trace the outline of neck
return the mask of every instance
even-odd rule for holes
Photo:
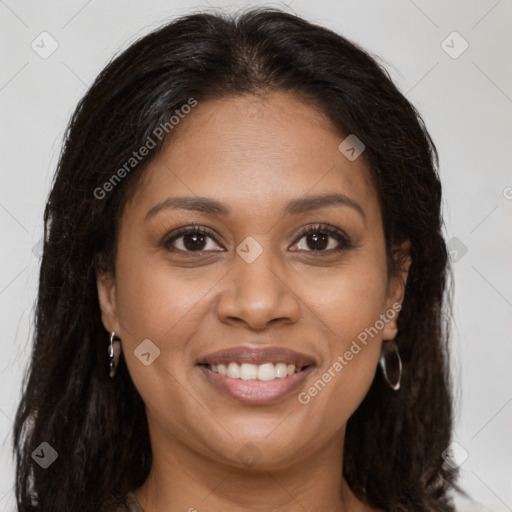
[[[292,464],[263,466],[263,460],[252,467],[241,468],[211,459],[176,441],[167,444],[167,450],[160,449],[154,454],[152,469],[145,483],[134,492],[144,512],[207,511],[233,512],[243,510],[255,512],[272,510],[276,512],[303,512],[309,510],[336,512],[360,512],[373,510],[364,506],[351,492],[342,475],[343,432],[309,455],[295,459]]]

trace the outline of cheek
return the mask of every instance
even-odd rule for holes
[[[162,341],[174,340],[178,341],[182,338],[175,335],[176,331],[181,330],[197,314],[195,310],[200,308],[200,302],[214,286],[218,277],[216,272],[206,272],[199,276],[196,269],[173,268],[158,256],[119,258],[116,270],[117,277],[116,290],[117,313],[121,326],[125,331],[125,337],[132,342],[146,338]]]
[[[190,369],[191,351],[189,342],[200,322],[200,317],[204,315],[204,297],[215,283],[215,279],[196,280],[192,285],[190,281],[182,278],[187,273],[181,270],[181,278],[167,266],[155,261],[137,261],[133,258],[124,260],[120,258],[116,269],[117,279],[116,287],[118,320],[122,330],[121,336],[124,356],[131,377],[147,408],[148,414],[156,413],[164,420],[169,410],[179,411],[179,415],[184,421],[190,412],[184,405],[190,396],[184,391]]]
[[[211,293],[225,272],[220,269],[211,269],[203,272],[198,269],[173,268],[160,258],[135,255],[129,258],[119,257],[116,269],[116,299],[118,320],[122,330],[121,334],[124,356],[134,383],[144,397],[150,402],[155,390],[163,386],[167,395],[177,391],[175,379],[183,383],[188,382],[191,362],[195,356],[193,337],[204,323],[211,304]],[[150,350],[150,361],[156,355],[155,361],[146,367],[137,356],[141,353],[142,342],[147,344]]]
[[[385,264],[371,252],[367,251],[363,253],[353,253],[347,263],[335,268],[328,269],[326,273],[301,273],[299,285],[301,290],[300,298],[309,308],[314,310],[315,316],[325,328],[326,333],[330,339],[332,347],[342,350],[348,341],[355,338],[365,329],[375,324],[383,310],[385,304],[387,280]]]
[[[321,283],[317,281],[316,294],[310,294],[310,298],[315,297],[314,304],[309,302],[325,329],[324,361],[317,380],[302,395],[301,403],[309,403],[316,409],[329,409],[329,420],[333,425],[345,422],[360,404],[372,383],[380,354],[383,329],[382,316],[386,293],[386,281],[385,266],[375,260],[371,265],[361,257],[360,264],[349,265]]]

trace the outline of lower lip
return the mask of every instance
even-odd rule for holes
[[[298,389],[313,370],[314,366],[312,365],[303,370],[283,378],[277,378],[271,381],[249,380],[246,381],[229,377],[215,372],[204,366],[199,366],[209,383],[216,387],[220,391],[241,402],[254,405],[264,405],[274,403],[288,396]]]

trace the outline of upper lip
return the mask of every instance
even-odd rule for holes
[[[275,346],[267,346],[258,348],[243,346],[236,347],[222,350],[208,354],[199,358],[197,364],[227,364],[231,362],[242,363],[248,363],[258,365],[269,363],[277,364],[278,363],[293,364],[297,367],[303,367],[316,364],[310,356],[287,348]]]

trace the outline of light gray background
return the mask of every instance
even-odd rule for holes
[[[486,511],[512,511],[512,420],[511,351],[512,276],[510,271],[512,195],[511,153],[512,131],[511,0],[448,1],[444,0],[365,0],[317,1],[286,0],[288,4],[263,2],[195,2],[182,0],[120,1],[0,1],[1,64],[0,87],[1,120],[0,213],[1,254],[0,263],[0,511],[13,511],[13,465],[10,450],[12,421],[19,398],[22,376],[29,354],[39,266],[39,244],[42,234],[42,212],[56,164],[65,126],[79,99],[113,54],[166,20],[191,11],[219,7],[231,9],[256,5],[277,5],[338,31],[380,57],[403,92],[419,108],[439,150],[442,176],[447,239],[455,237],[468,249],[452,254],[458,260],[454,265],[455,291],[453,355],[457,390],[455,439],[469,456],[461,465],[462,483],[474,499],[486,505]],[[46,30],[60,45],[53,54],[44,60],[31,47],[32,40],[42,46],[40,33]],[[462,49],[465,41],[449,35],[456,30],[470,46],[458,58],[452,57]]]

